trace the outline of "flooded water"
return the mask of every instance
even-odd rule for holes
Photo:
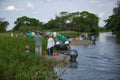
[[[54,69],[58,74],[58,76],[64,80],[120,80],[120,42],[117,40],[115,35],[111,35],[113,34],[109,32],[107,33],[100,33],[98,39],[97,37],[96,45],[83,45],[75,46],[71,46],[71,49],[74,49],[78,51],[79,55],[76,61],[76,62],[64,65],[64,67],[55,67]]]

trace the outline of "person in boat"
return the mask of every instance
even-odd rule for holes
[[[49,33],[48,36],[47,47],[48,55],[52,56],[53,52],[53,49],[55,45],[55,41],[54,40]]]

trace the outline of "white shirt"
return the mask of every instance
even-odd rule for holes
[[[54,38],[49,38],[47,44],[47,49],[53,47],[55,44],[54,40],[52,39]]]
[[[57,33],[55,32],[53,32],[53,36],[56,37],[57,37]]]
[[[69,44],[69,41],[65,41],[65,44]]]

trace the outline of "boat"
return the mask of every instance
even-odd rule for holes
[[[54,55],[50,56],[46,55],[48,56],[43,56],[47,59],[45,60],[52,60],[56,62],[69,62],[70,58],[70,56],[69,55],[59,54],[60,55],[56,55],[52,56]]]
[[[86,45],[93,44],[93,41],[89,40],[80,40],[72,39],[70,42],[71,45]]]
[[[52,53],[54,54],[50,56],[48,55],[45,56],[46,60],[52,60],[56,62],[72,62],[76,61],[76,59],[78,56],[78,52],[75,50],[69,50],[65,51],[59,51]]]

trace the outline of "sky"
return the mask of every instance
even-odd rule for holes
[[[20,17],[25,16],[32,18],[36,18],[37,19],[41,22],[47,23],[50,19],[54,19],[57,14],[58,16],[60,12],[65,11],[70,13],[73,12],[78,12],[87,11],[91,13],[95,14],[100,18],[99,21],[99,26],[103,27],[105,25],[104,20],[109,19],[107,18],[113,14],[113,8],[116,7],[116,4],[118,0],[0,0],[0,19],[3,20],[8,21],[9,23],[9,27],[8,25],[7,30],[10,30],[15,26],[14,21],[16,21],[16,19]]]

